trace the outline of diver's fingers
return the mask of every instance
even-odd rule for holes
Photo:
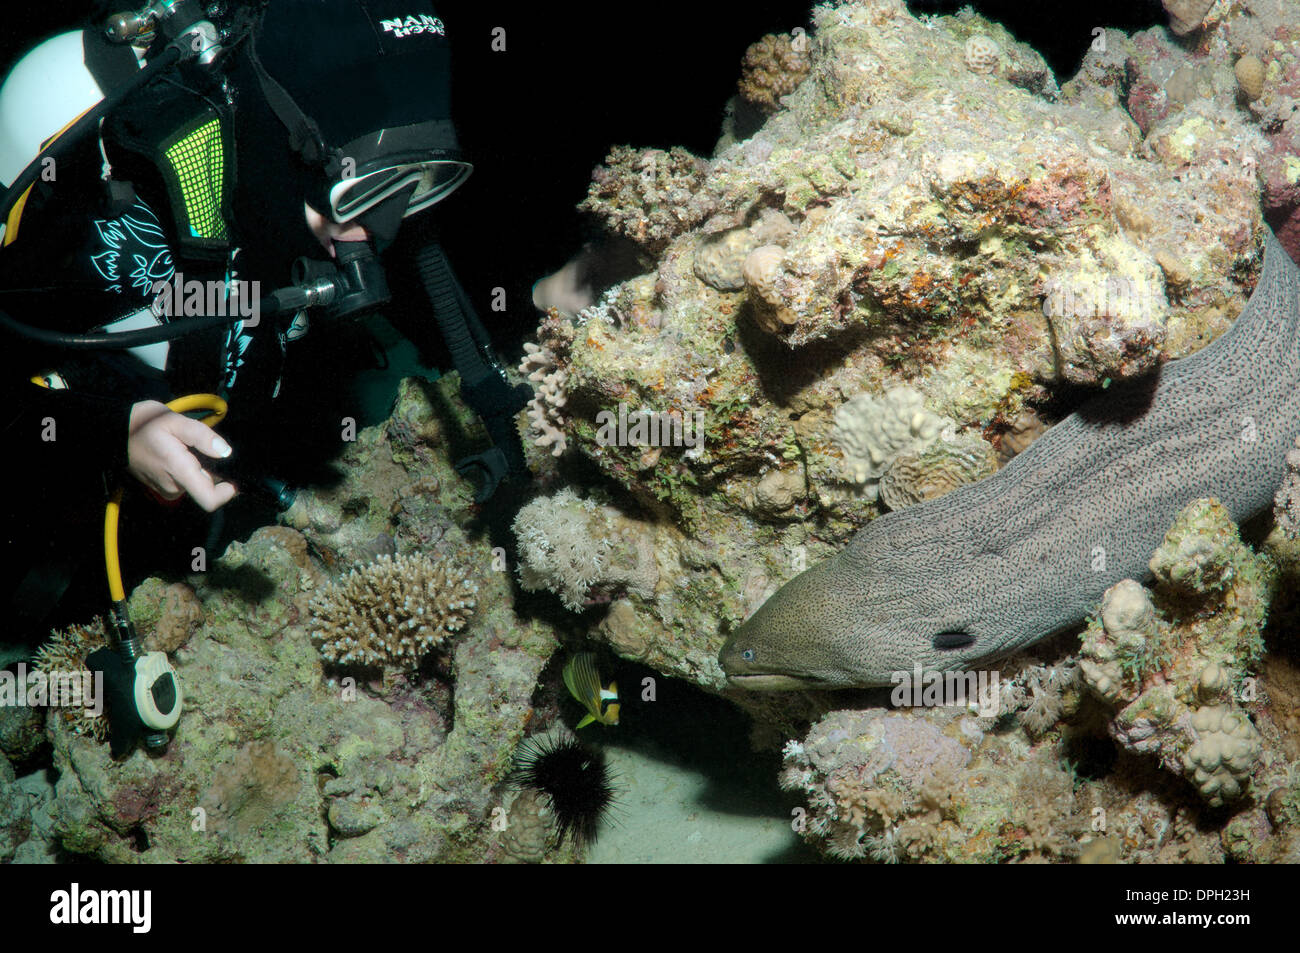
[[[180,455],[183,459],[176,460],[171,470],[172,476],[184,491],[190,495],[200,507],[209,512],[213,512],[230,501],[236,494],[235,486],[227,482],[215,482],[213,476],[201,467],[197,459],[187,451],[183,450]]]
[[[178,414],[177,419],[172,422],[172,432],[187,445],[210,457],[219,458],[228,457],[232,451],[229,444],[204,423]]]

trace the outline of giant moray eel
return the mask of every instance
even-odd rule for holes
[[[1193,499],[1215,496],[1239,522],[1268,508],[1283,476],[1284,456],[1300,429],[1300,272],[1270,231],[1258,286],[1231,329],[1196,354],[1164,365],[1144,379],[1113,387],[1052,428],[992,477],[872,521],[839,553],[787,582],[726,640],[719,660],[734,685],[762,689],[866,687],[891,684],[891,673],[968,667],[997,659],[1083,620],[1110,586],[1125,578],[1146,579],[1149,559],[1180,510]]]

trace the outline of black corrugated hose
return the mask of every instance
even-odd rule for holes
[[[416,267],[432,305],[436,321],[461,379],[461,392],[466,402],[482,420],[494,444],[494,450],[457,463],[458,471],[471,466],[482,468],[484,482],[475,498],[479,503],[491,496],[499,482],[506,478],[526,478],[528,473],[515,417],[532,396],[528,385],[510,385],[492,353],[489,337],[456,277],[440,244],[432,240],[416,255]]]

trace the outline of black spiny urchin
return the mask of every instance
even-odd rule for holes
[[[609,812],[616,790],[603,752],[588,747],[569,734],[532,736],[521,741],[515,756],[510,782],[519,788],[533,788],[545,796],[554,818],[560,846],[569,834],[580,849],[595,841],[600,824]]]

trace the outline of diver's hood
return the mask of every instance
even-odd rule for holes
[[[439,202],[463,183],[473,169],[461,150],[450,114],[450,54],[444,26],[429,3],[415,0],[276,0],[266,11],[248,46],[248,56],[266,101],[288,131],[290,147],[311,171],[304,199],[339,223],[361,217],[405,194],[403,218]]]

